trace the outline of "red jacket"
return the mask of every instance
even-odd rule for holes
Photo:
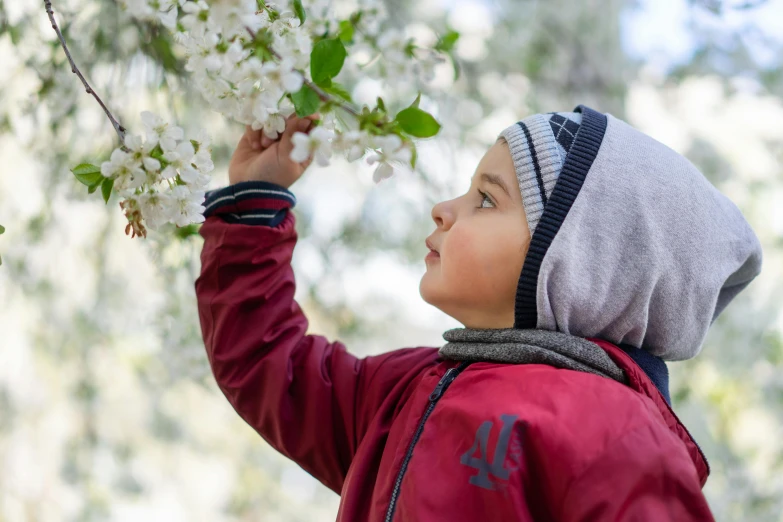
[[[629,386],[600,376],[538,364],[460,363],[439,359],[437,347],[416,347],[360,358],[350,354],[342,343],[306,333],[309,323],[294,299],[295,281],[290,262],[297,237],[291,212],[277,226],[252,226],[208,216],[199,233],[204,237],[201,274],[196,282],[199,314],[207,353],[217,383],[236,411],[272,446],[340,495],[339,522],[520,520],[525,521],[581,521],[594,520],[683,521],[713,520],[701,489],[708,475],[708,466],[696,444],[644,372],[618,346],[592,338],[629,375]]]

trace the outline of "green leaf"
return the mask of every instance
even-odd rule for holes
[[[263,62],[265,62],[273,59],[273,57],[269,50],[264,47],[259,46],[254,49],[254,55]]]
[[[191,236],[199,234],[200,224],[190,224],[182,227],[177,227],[175,231],[175,236],[183,240]]]
[[[306,85],[305,85],[297,92],[291,94],[291,98],[294,104],[297,116],[301,117],[305,117],[317,112],[321,101],[317,93],[313,89]]]
[[[0,226],[0,234],[1,236],[4,232],[5,234],[5,226],[4,228],[1,224]]]
[[[101,186],[101,182],[96,183],[96,184],[89,186],[88,191],[88,193],[92,194],[93,193],[96,191],[99,186]]]
[[[436,50],[447,53],[453,50],[454,47],[460,36],[458,32],[453,30],[449,30],[446,34],[442,35],[439,39],[434,48]]]
[[[21,32],[20,30],[21,24],[15,25],[8,24],[7,26],[8,32],[11,38],[12,44],[16,46],[19,42],[21,38]]]
[[[403,131],[410,135],[421,138],[431,137],[437,134],[441,126],[432,115],[416,107],[409,107],[399,112],[394,120],[399,124]]]
[[[352,101],[350,93],[346,90],[344,86],[336,82],[332,82],[329,86],[324,88],[325,91],[331,94],[333,94],[347,101]]]
[[[450,52],[449,55],[451,59],[454,71],[454,78],[455,82],[459,78],[461,69],[458,61],[456,56],[455,56],[454,52]]]
[[[104,178],[101,184],[101,189],[104,201],[107,205],[112,191],[114,180],[109,178]]]
[[[94,165],[84,163],[78,165],[71,170],[80,182],[89,187],[102,180],[103,178],[100,168]]]
[[[412,145],[411,150],[412,148],[411,162],[410,160],[411,168],[415,169],[418,153],[417,154],[417,149],[415,145]]]
[[[176,73],[182,73],[184,65],[180,61],[175,54],[172,48],[172,41],[166,34],[152,38],[149,42],[145,41],[140,47],[143,52],[151,57],[162,66],[164,70]]]
[[[385,104],[380,96],[377,99],[377,105],[378,109],[384,112],[386,112],[386,109]]]
[[[338,39],[333,38],[322,40],[316,43],[311,53],[311,76],[314,82],[318,84],[334,77],[339,73],[344,63],[347,53],[343,43]]]
[[[153,148],[153,149],[150,153],[150,157],[154,158],[160,161],[165,161],[163,158],[163,152],[161,147],[159,143]]]
[[[306,18],[306,14],[301,0],[294,0],[293,3],[294,10],[296,14],[300,21],[300,25],[305,23]]]
[[[419,106],[420,101],[421,97],[421,92],[419,92],[416,99],[414,101],[410,106],[411,107],[418,108]]]
[[[344,20],[339,23],[339,29],[338,38],[345,44],[349,44],[353,43],[354,31],[354,26],[350,20]]]

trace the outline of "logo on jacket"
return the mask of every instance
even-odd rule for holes
[[[495,420],[484,421],[477,429],[474,442],[470,449],[460,457],[460,463],[478,470],[477,474],[469,477],[469,483],[476,486],[491,490],[504,489],[506,484],[497,482],[508,480],[510,473],[520,467],[522,454],[521,441],[518,434],[512,430],[518,415],[501,414],[500,419],[502,424],[493,453],[491,462],[489,458],[488,447],[489,436],[495,428]]]

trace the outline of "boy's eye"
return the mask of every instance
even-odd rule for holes
[[[482,196],[482,200],[481,204],[478,208],[490,208],[494,207],[495,206],[491,199],[487,194],[480,190],[478,190],[479,194]],[[484,207],[484,203],[488,201],[492,206],[492,207]]]

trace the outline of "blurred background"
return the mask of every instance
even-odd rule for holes
[[[374,185],[370,165],[336,161],[327,168],[314,167],[294,187],[299,242],[294,253],[298,300],[310,319],[310,332],[343,341],[355,354],[366,355],[406,346],[441,346],[443,330],[461,325],[420,300],[417,283],[424,272],[425,238],[435,229],[429,213],[436,202],[464,194],[479,158],[505,126],[536,112],[569,111],[581,103],[623,119],[691,159],[745,214],[764,245],[763,273],[728,307],[711,329],[701,354],[691,361],[670,364],[675,410],[704,450],[713,470],[704,491],[718,521],[783,521],[783,166],[783,1],[743,0],[389,0],[390,26],[400,27],[424,45],[449,26],[462,33],[456,52],[462,69],[458,80],[448,62],[439,67],[421,102],[445,125],[437,137],[420,144],[420,169]],[[274,451],[238,417],[213,382],[201,339],[193,285],[199,271],[200,236],[179,237],[172,228],[133,240],[123,234],[124,220],[115,198],[107,204],[76,181],[69,169],[79,163],[106,161],[117,139],[104,113],[71,72],[40,0],[0,0],[0,223],[7,228],[0,245],[0,521],[334,521],[340,498]],[[140,111],[151,110],[191,131],[204,126],[213,135],[214,189],[227,183],[227,160],[245,128],[209,110],[188,81],[182,50],[161,27],[131,20],[110,0],[57,0],[52,3],[76,63],[115,115],[131,132],[142,133]],[[358,101],[371,103],[379,93],[401,108],[415,97],[416,85],[384,86],[347,68],[340,78]]]

